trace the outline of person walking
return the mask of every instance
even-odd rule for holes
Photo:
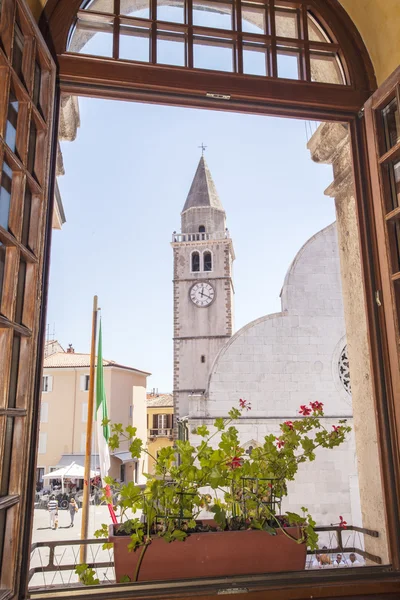
[[[72,497],[71,496],[69,503],[69,508],[70,518],[71,520],[70,527],[73,527],[74,525],[74,521],[75,515],[78,511],[78,506],[74,498]]]
[[[58,520],[58,502],[55,497],[56,496],[52,495],[48,503],[48,509],[50,517],[50,525],[52,529],[56,529],[57,528]]]

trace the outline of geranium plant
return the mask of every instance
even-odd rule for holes
[[[204,425],[197,427],[195,432],[202,440],[196,447],[189,441],[177,440],[174,446],[162,448],[154,459],[154,473],[146,475],[147,481],[144,489],[132,482],[121,484],[108,477],[107,483],[116,491],[121,521],[115,533],[130,536],[129,550],[134,550],[142,546],[142,555],[155,536],[163,537],[167,542],[182,541],[193,532],[257,529],[276,535],[279,529],[296,543],[306,543],[310,549],[316,549],[318,537],[314,530],[315,523],[305,506],[301,515],[291,512],[281,513],[281,500],[287,493],[287,482],[294,479],[301,463],[314,460],[318,448],[332,449],[342,444],[351,428],[342,419],[329,430],[320,422],[323,415],[323,403],[312,402],[299,408],[300,419],[282,422],[279,435],[267,435],[260,446],[254,448],[247,454],[240,444],[238,429],[233,425],[243,414],[251,409],[249,401],[241,399],[238,408],[231,408],[228,418],[215,418],[212,432]],[[109,442],[111,449],[116,450],[122,441],[128,441],[132,458],[139,459],[143,453],[149,454],[145,442],[136,437],[136,429],[131,426],[125,428],[120,424],[113,424]],[[292,536],[287,527],[297,525],[301,533],[299,537]],[[104,524],[95,537],[108,537],[108,526]],[[128,516],[128,511],[139,518]],[[104,496],[107,503],[112,500]]]

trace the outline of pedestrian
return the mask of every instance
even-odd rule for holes
[[[320,555],[320,558],[322,567],[326,566],[331,565],[331,559],[328,553],[327,554],[328,548],[325,546],[323,546],[322,551],[323,549],[324,553]]]
[[[52,494],[48,503],[48,509],[50,517],[50,525],[52,529],[56,529],[58,525],[58,502],[53,494]]]
[[[71,520],[70,527],[73,527],[74,525],[74,521],[75,515],[78,511],[78,506],[74,498],[75,497],[71,497],[69,503],[69,508],[70,518]]]
[[[323,568],[323,566],[321,562],[321,556],[318,554],[316,554],[311,566],[312,569],[317,569]]]
[[[334,566],[337,567],[344,567],[345,565],[344,561],[342,559],[342,554],[337,554],[336,560],[334,562]]]
[[[349,558],[351,567],[361,566],[362,564],[357,558],[355,553],[350,553]]]

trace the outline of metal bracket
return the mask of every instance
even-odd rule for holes
[[[365,110],[363,106],[359,111],[358,114],[358,118],[361,119],[364,117]]]
[[[375,301],[378,307],[381,307],[382,305],[380,298],[380,293],[378,289],[376,292],[375,290]]]
[[[230,100],[232,96],[228,95],[211,93],[206,93],[206,97],[214,99],[223,100]]]

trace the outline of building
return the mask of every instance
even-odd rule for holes
[[[40,419],[40,427],[37,463],[37,481],[40,486],[43,475],[59,467],[68,465],[74,461],[83,466],[85,454],[89,382],[90,355],[75,352],[71,345],[65,352],[57,341],[49,341],[46,345],[46,355],[44,361]],[[139,418],[133,408],[135,398],[139,397],[142,389],[141,401],[144,405],[147,378],[150,373],[103,359],[104,377],[109,417],[112,422],[125,425],[134,424]],[[110,475],[118,479],[129,481],[138,479],[138,468],[123,444],[120,449],[112,455]],[[97,469],[96,456],[96,434],[94,430],[92,444],[93,454],[92,467]]]
[[[311,576],[241,578],[239,593],[284,599],[327,598],[394,598],[400,594],[400,549],[397,535],[400,527],[400,417],[400,382],[398,329],[400,272],[395,257],[398,211],[392,207],[397,185],[387,185],[398,156],[398,86],[400,82],[400,24],[398,0],[314,0],[272,3],[261,45],[272,53],[271,60],[262,61],[267,77],[243,74],[243,37],[236,17],[224,34],[224,44],[231,48],[232,72],[219,71],[218,59],[211,53],[207,69],[198,68],[193,59],[196,31],[191,24],[174,26],[185,47],[184,66],[157,64],[157,33],[165,37],[165,23],[145,19],[145,28],[151,32],[152,50],[141,64],[118,55],[121,15],[104,15],[102,26],[80,16],[86,8],[107,10],[108,3],[98,0],[86,4],[73,0],[9,0],[1,3],[0,30],[4,77],[3,95],[5,107],[11,86],[23,101],[18,118],[17,152],[2,141],[3,153],[16,175],[11,197],[6,176],[2,182],[2,201],[11,208],[13,235],[0,227],[1,244],[7,243],[5,293],[1,294],[0,321],[0,385],[1,413],[0,426],[2,494],[0,506],[0,560],[2,596],[13,598],[28,598],[29,567],[38,424],[48,270],[51,241],[52,193],[58,147],[53,129],[63,95],[86,93],[115,99],[144,100],[222,110],[242,110],[347,124],[346,155],[338,157],[338,136],[323,137],[316,158],[334,165],[334,181],[330,192],[338,207],[337,221],[348,348],[352,373],[352,398],[364,526],[379,533],[372,540],[384,566],[348,576],[342,571]],[[275,7],[302,12],[297,20],[286,14],[298,26],[290,42],[290,54],[298,53],[298,81],[280,78],[278,70],[281,37],[273,26]],[[88,39],[100,28],[110,40],[114,57],[88,56],[85,52],[68,54],[68,43],[75,28]],[[322,62],[333,71],[341,63],[345,77],[338,85],[315,80],[313,64]],[[233,590],[224,582],[207,582],[195,581],[196,593],[216,598]],[[325,39],[326,54],[320,55],[321,43],[307,36],[306,22],[311,16],[317,19]],[[221,30],[207,28],[207,45],[221,48]],[[34,257],[19,233],[30,218]],[[29,262],[25,285],[17,285],[21,253]],[[193,595],[194,584],[182,582],[178,594]],[[4,141],[8,111],[1,113],[1,136]],[[111,599],[122,593],[112,585],[105,593]],[[28,180],[35,195],[31,204],[24,181]],[[390,114],[390,137],[385,136],[384,128]],[[184,8],[191,19],[191,3]],[[82,598],[93,592],[80,589]],[[34,161],[35,177],[28,175]],[[77,133],[71,127],[70,140]],[[346,180],[350,170],[354,181]]]
[[[173,445],[174,411],[172,394],[160,394],[153,392],[147,395],[147,449],[149,453],[148,460],[148,472],[152,473],[154,469],[154,460],[161,449]]]

